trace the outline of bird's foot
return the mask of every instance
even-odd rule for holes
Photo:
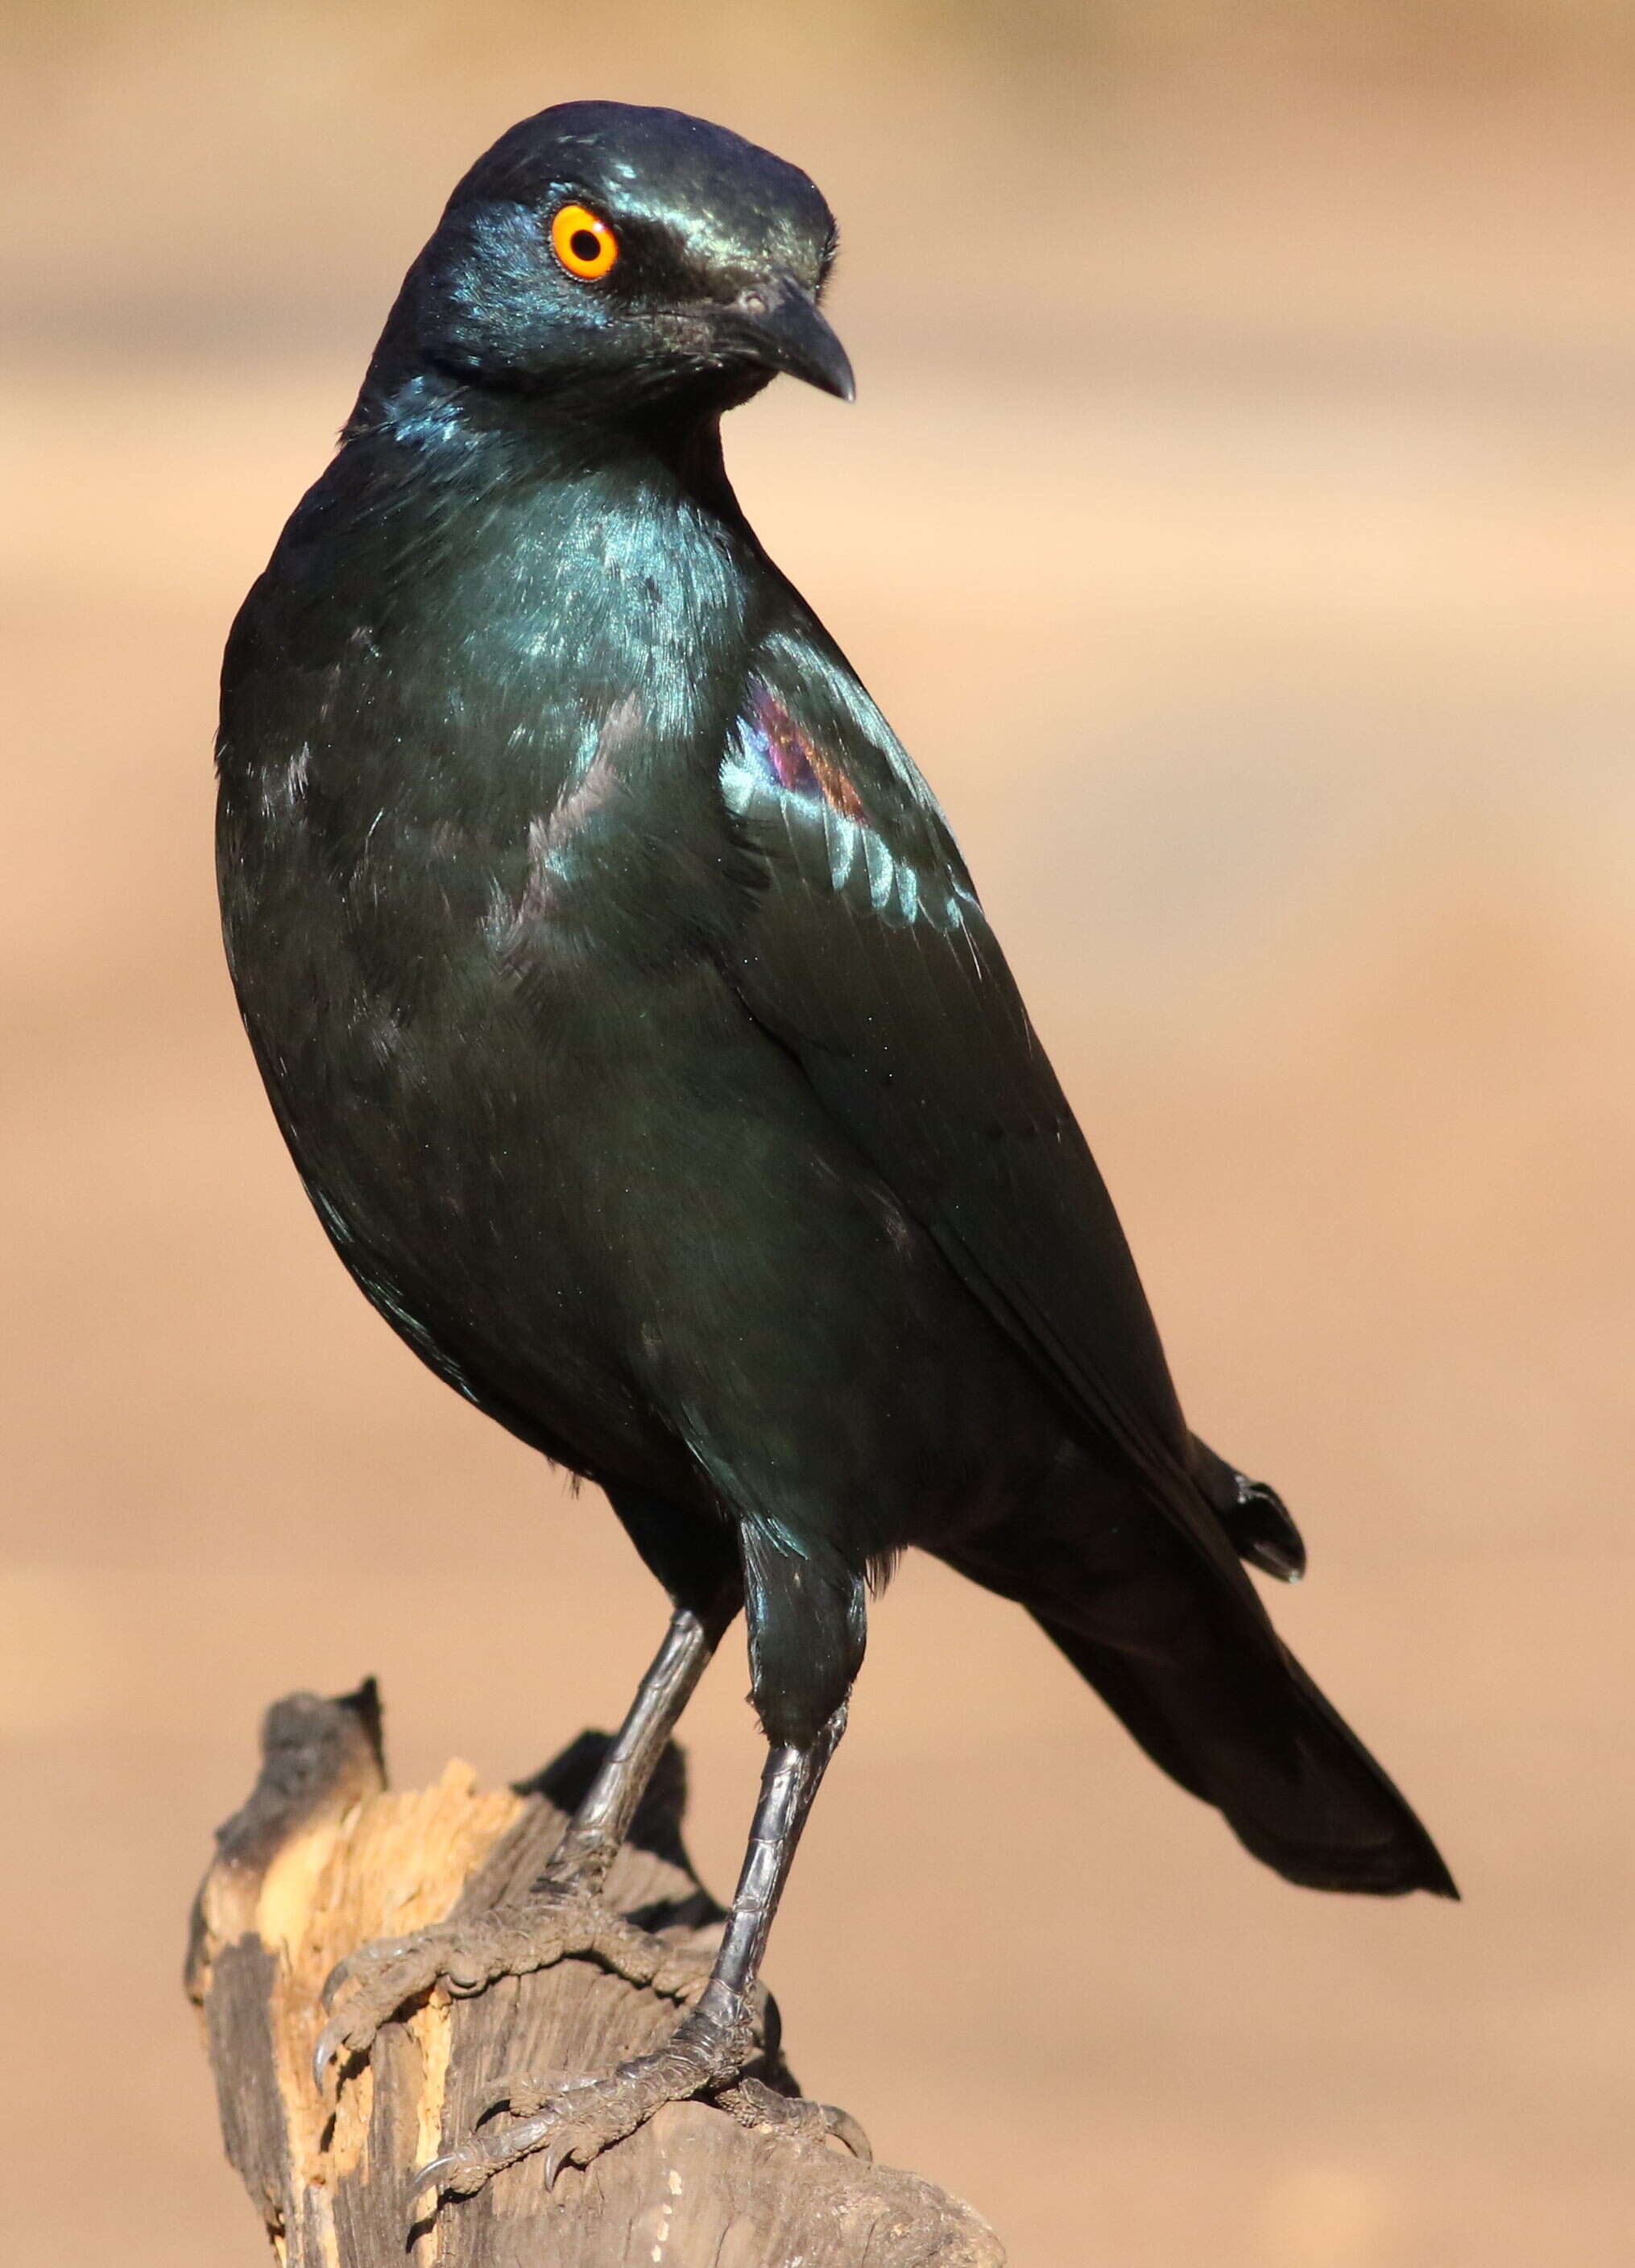
[[[838,2139],[853,2157],[865,2163],[873,2161],[873,2148],[861,2124],[841,2108],[779,2093],[756,2078],[744,2078],[733,2087],[719,2091],[713,2099],[742,2125],[805,2140]]]
[[[501,1977],[520,1977],[571,1957],[588,1957],[630,1982],[681,2001],[694,1999],[709,1979],[709,1958],[640,1928],[592,1893],[571,1888],[538,1888],[522,1901],[365,1946],[339,1963],[325,1984],[323,1999],[331,2014],[319,2040],[313,2067],[320,2091],[333,2065],[337,2075],[356,2061],[366,2059],[380,2028],[441,1984],[453,1998],[474,1997]]]
[[[512,2080],[468,2139],[420,2169],[416,2190],[432,2199],[475,2195],[497,2172],[543,2150],[546,2188],[551,2189],[565,2165],[588,2166],[602,2151],[630,2134],[667,2104],[704,2095],[745,2124],[813,2139],[835,2135],[859,2159],[872,2156],[867,2140],[855,2121],[834,2108],[784,2096],[743,2073],[760,2053],[754,2018],[747,2005],[725,2022],[694,2008],[661,2049],[624,2063],[608,2077],[567,2081]]]

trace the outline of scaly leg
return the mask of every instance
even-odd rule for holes
[[[752,1998],[769,1931],[810,1805],[844,1725],[843,1705],[809,1746],[775,1746],[769,1756],[744,1863],[719,1951],[703,1992],[662,2048],[622,2065],[609,2076],[543,2085],[519,2080],[497,2099],[514,2115],[484,2122],[467,2141],[423,2168],[416,2186],[441,2196],[474,2194],[497,2171],[535,2152],[545,2150],[548,2187],[568,2161],[582,2165],[644,2123],[663,2104],[703,2094],[717,2096],[743,2122],[836,2134],[863,2156],[868,2146],[852,2121],[829,2108],[784,2098],[742,2074],[756,2056]]]
[[[441,1982],[456,1996],[475,1995],[501,1976],[526,1974],[570,1956],[589,1956],[630,1981],[681,1999],[703,1988],[710,1973],[698,1958],[637,1927],[607,1905],[600,1895],[609,1866],[625,1837],[666,1744],[721,1635],[724,1621],[681,1608],[589,1789],[541,1874],[524,1900],[364,1947],[338,1965],[324,1989],[334,2011],[315,2050],[314,2075],[321,2089],[329,2066],[366,2057],[381,2027]]]
[[[643,1679],[625,1719],[535,1887],[600,1893],[610,1865],[624,1841],[662,1753],[720,1638],[720,1626],[709,1624],[689,1608],[674,1613],[662,1646]]]

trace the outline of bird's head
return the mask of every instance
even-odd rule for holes
[[[836,245],[834,220],[821,195],[801,171],[724,129],[677,112],[599,100],[556,106],[512,128],[457,186],[435,233],[409,273],[377,356],[400,379],[415,367],[490,394],[525,395],[593,416],[675,405],[712,412],[745,400],[782,372],[850,401],[854,387],[848,358],[817,305]]]

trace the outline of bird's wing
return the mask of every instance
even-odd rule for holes
[[[974,1292],[1067,1405],[1127,1456],[1152,1495],[1224,1571],[1235,1557],[1190,1475],[1189,1440],[1136,1268],[1101,1178],[1032,1026],[946,824],[931,792],[843,660],[814,635],[770,638],[758,655],[720,772],[729,822],[763,873],[729,956],[729,975],[750,1015],[796,1056],[820,1097]]]

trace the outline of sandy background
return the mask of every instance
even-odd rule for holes
[[[609,9],[266,4],[10,10],[0,402],[7,819],[0,836],[8,1415],[0,1630],[8,2258],[58,2268],[224,2268],[260,2257],[177,1983],[185,1910],[213,1827],[248,1786],[258,1712],[279,1690],[382,1676],[400,1781],[460,1753],[498,1779],[619,1712],[661,1607],[616,1528],[423,1373],[343,1280],[287,1167],[234,1019],[216,940],[210,848],[213,675],[230,614],[344,414],[382,311],[457,171],[512,117],[574,92],[665,100],[722,118],[807,166],[839,210],[847,240],[832,307],[861,379],[853,411],[788,387],[735,420],[729,456],[751,516],[851,652],[942,793],[1124,1213],[1196,1424],[1291,1498],[1314,1557],[1280,1624],[1425,1810],[1467,1892],[1463,1909],[1329,1901],[1281,1886],[1152,1770],[1012,1609],[915,1565],[879,1609],[850,1737],[813,1823],[769,1962],[806,2082],[862,2117],[882,2155],[948,2181],[993,2218],[1020,2268],[1604,2268],[1631,2256],[1632,1329],[1635,345],[1635,32],[1624,8],[1402,4]],[[758,1766],[735,1642],[690,1714],[695,1842],[707,1876],[730,1882]]]

